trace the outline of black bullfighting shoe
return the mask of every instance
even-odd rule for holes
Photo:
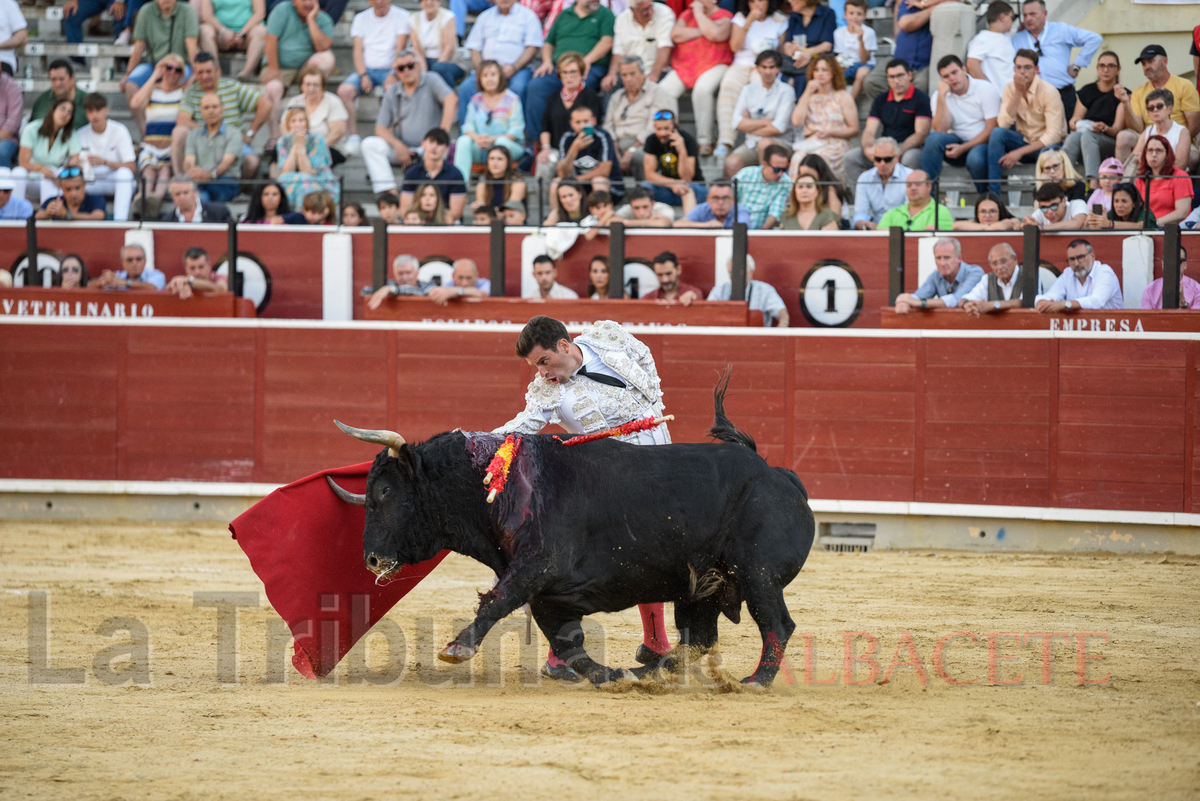
[[[643,643],[638,648],[635,654],[636,661],[644,665],[655,664],[659,662],[665,655],[656,652]]]
[[[547,678],[572,683],[578,683],[582,681],[582,677],[572,668],[565,664],[553,666],[547,660],[540,670],[540,675]]]

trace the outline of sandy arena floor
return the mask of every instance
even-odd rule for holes
[[[0,798],[354,799],[367,798],[673,799],[1012,798],[1198,798],[1200,790],[1200,559],[1174,556],[967,555],[954,553],[814,554],[787,596],[798,629],[788,651],[796,682],[769,690],[722,693],[698,679],[658,694],[625,687],[609,692],[537,680],[545,643],[523,646],[523,617],[471,664],[450,668],[431,658],[491,581],[487,569],[453,555],[389,615],[404,637],[403,655],[372,634],[365,663],[390,685],[351,684],[349,668],[332,684],[304,680],[290,667],[291,642],[269,637],[278,622],[240,549],[221,526],[108,524],[0,523]],[[262,606],[238,612],[237,683],[219,682],[217,610],[193,605],[193,592],[257,592]],[[599,618],[608,663],[629,665],[641,632],[636,611]],[[761,644],[753,625],[722,623],[723,659],[735,677],[751,672]],[[130,632],[97,633],[108,617],[147,633],[149,684],[128,683],[132,661],[104,649],[126,650]],[[1086,681],[1112,676],[1107,685],[1078,685],[1078,638],[1051,640],[1050,684],[1043,684],[1042,640],[1019,637],[1032,632],[1108,633],[1086,642]],[[844,632],[865,632],[877,639],[878,676],[859,661],[853,687],[844,683]],[[816,669],[806,675],[804,631],[811,634]],[[36,608],[43,590],[49,599],[45,635]],[[997,640],[990,670],[988,633],[1018,634]],[[938,640],[957,631],[978,637],[952,639],[939,651]],[[911,664],[910,639],[927,680]],[[860,637],[851,642],[861,655],[870,641]],[[45,683],[51,675],[78,683]]]

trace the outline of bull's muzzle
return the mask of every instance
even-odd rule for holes
[[[402,436],[395,432],[386,430],[378,430],[360,429],[344,425],[340,421],[334,420],[335,424],[345,433],[359,440],[388,447],[390,457],[397,457],[400,447],[404,445],[405,441]]]
[[[366,557],[365,563],[367,568],[378,577],[382,578],[397,570],[399,566],[397,559],[371,554]]]

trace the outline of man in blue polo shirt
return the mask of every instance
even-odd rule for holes
[[[733,210],[733,195],[731,183],[726,179],[715,182],[709,187],[706,202],[696,205],[688,214],[674,222],[675,228],[718,228],[731,229],[735,221],[750,225],[752,217],[750,210],[738,203],[736,215]]]
[[[888,62],[885,69],[889,91],[874,98],[861,139],[861,146],[847,151],[844,160],[848,184],[856,186],[860,174],[874,167],[874,147],[877,136],[889,137],[897,143],[895,155],[904,166],[914,170],[921,166],[923,144],[930,130],[932,118],[929,96],[913,84],[913,72],[910,63],[901,58],[895,58]]]
[[[431,182],[442,195],[446,207],[445,222],[448,226],[454,224],[462,217],[466,201],[466,187],[462,173],[445,159],[450,143],[448,134],[441,128],[433,128],[427,132],[422,142],[422,159],[405,171],[398,216],[401,220],[413,206],[416,192],[421,185]]]
[[[913,311],[957,307],[960,300],[970,292],[983,277],[984,273],[981,267],[961,261],[961,246],[958,239],[944,237],[936,240],[933,250],[936,268],[914,294],[904,293],[897,296],[895,306],[896,313],[901,314]]]

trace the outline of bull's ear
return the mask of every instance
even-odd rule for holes
[[[415,476],[421,471],[421,459],[419,453],[411,446],[405,444],[400,448],[397,458],[402,469],[410,475]]]

